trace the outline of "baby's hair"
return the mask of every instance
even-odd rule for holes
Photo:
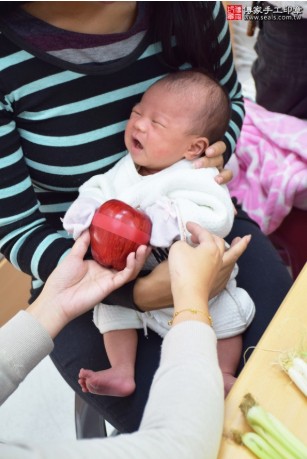
[[[182,96],[185,100],[190,101],[198,107],[196,111],[191,133],[207,137],[210,144],[222,139],[228,127],[231,113],[231,109],[229,97],[226,91],[216,79],[203,70],[197,69],[190,69],[171,73],[156,82],[155,85],[164,85],[170,91],[182,92]]]

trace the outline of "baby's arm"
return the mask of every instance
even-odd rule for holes
[[[189,239],[189,234],[186,228],[186,223],[189,221],[195,222],[209,231],[223,238],[229,233],[232,227],[234,218],[234,207],[228,190],[225,185],[219,185],[214,179],[216,172],[215,168],[209,168],[207,169],[202,169],[187,171],[180,181],[180,187],[171,191],[169,197],[173,200],[179,222],[180,236],[181,239]]]
[[[63,220],[63,227],[68,233],[72,235],[75,240],[80,236],[83,231],[89,228],[95,212],[98,207],[100,206],[101,202],[97,201],[95,198],[87,197],[80,195],[73,203],[65,214]]]
[[[68,209],[63,219],[63,228],[76,239],[80,236],[83,231],[87,229],[90,225],[96,210],[99,208],[102,203],[109,199],[110,193],[108,176],[108,172],[107,174],[96,175],[83,184],[79,189],[79,196]]]
[[[218,184],[214,179],[216,172],[215,168],[207,169],[190,169],[175,172],[166,176],[167,181],[160,181],[157,185],[158,195],[153,190],[151,198],[154,203],[143,204],[142,207],[151,219],[153,224],[151,241],[151,245],[158,247],[169,247],[175,239],[180,239],[185,240],[189,238],[189,234],[186,228],[186,224],[189,220],[195,222],[221,237],[225,237],[229,232],[233,224],[234,214],[233,205],[227,187]]]
[[[127,156],[114,165],[110,170],[103,174],[95,175],[83,184],[79,189],[79,196],[70,207],[63,218],[63,225],[65,230],[70,234],[72,234],[74,239],[77,239],[83,231],[89,228],[95,212],[102,204],[108,200],[116,198],[125,177]]]
[[[153,204],[149,206],[145,209],[145,213],[149,216],[152,222],[152,227],[150,243],[153,247],[170,247],[175,240],[180,239],[179,225],[176,212],[173,201],[166,197],[162,197]]]

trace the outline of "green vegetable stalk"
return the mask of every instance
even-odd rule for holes
[[[241,440],[259,459],[307,459],[307,447],[293,434],[275,417],[255,402],[251,394],[246,394],[240,406],[240,408],[246,418],[247,422],[254,431],[242,435]]]
[[[260,459],[280,459],[275,449],[272,448],[269,443],[268,443],[259,435],[253,432],[247,432],[241,436],[241,442]]]

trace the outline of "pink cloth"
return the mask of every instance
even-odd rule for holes
[[[307,211],[307,122],[288,115],[270,112],[249,100],[245,99],[246,114],[241,134],[237,146],[236,153],[229,162],[229,168],[234,172],[234,178],[229,185],[231,195],[236,197],[243,208],[260,226],[264,233],[269,234],[277,228],[293,206]]]

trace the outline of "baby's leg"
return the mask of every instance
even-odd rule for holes
[[[90,370],[81,369],[79,375],[79,382],[83,392],[90,392],[95,394],[122,397],[127,396],[134,392],[135,388],[135,382],[134,378],[137,341],[137,333],[135,329],[124,329],[122,330],[115,330],[107,332],[103,335],[104,342],[111,368],[95,372]]]
[[[217,340],[217,348],[219,364],[223,375],[224,383],[224,392],[226,397],[232,386],[236,380],[235,375],[241,357],[242,347],[242,335],[238,335],[233,337],[222,339]]]

